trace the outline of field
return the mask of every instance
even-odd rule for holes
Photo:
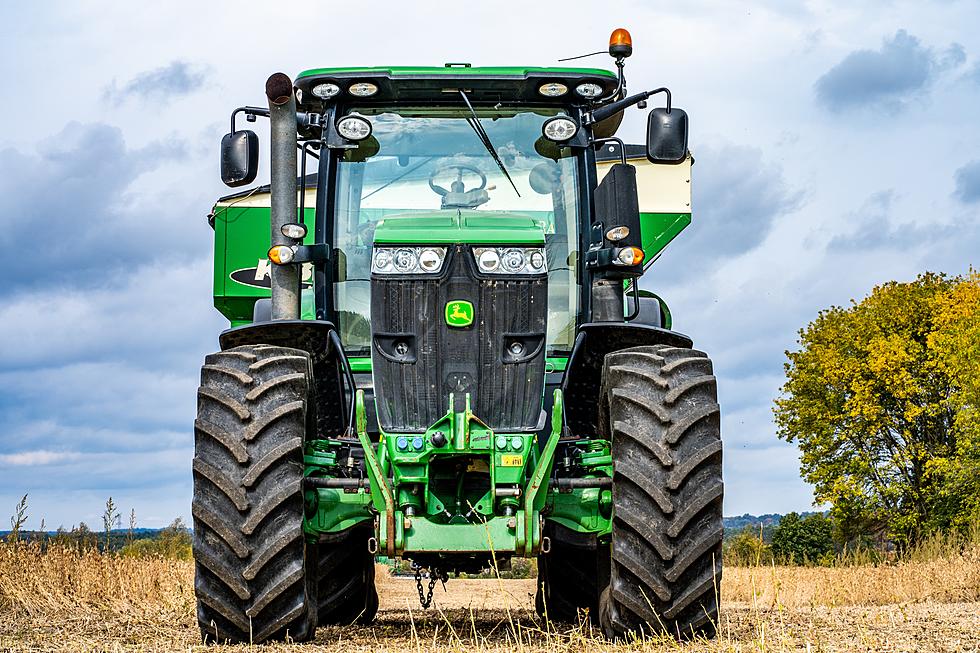
[[[930,561],[828,568],[782,567],[727,567],[721,589],[724,605],[719,638],[679,646],[669,640],[650,639],[610,645],[584,624],[575,626],[544,623],[533,614],[534,580],[451,580],[445,593],[437,586],[434,608],[420,610],[413,580],[378,575],[382,605],[377,621],[370,627],[322,627],[314,644],[202,648],[194,619],[193,563],[159,558],[126,558],[65,550],[42,553],[33,545],[0,546],[0,651],[226,651],[387,651],[398,653],[433,651],[672,651],[806,651],[980,651],[980,550],[974,549]]]

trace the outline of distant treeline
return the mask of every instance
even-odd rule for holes
[[[53,546],[74,548],[84,552],[90,550],[106,553],[115,553],[127,556],[157,555],[170,558],[192,559],[192,542],[191,531],[179,516],[168,527],[161,529],[137,528],[135,510],[130,511],[128,528],[113,528],[120,525],[121,517],[112,498],[107,500],[102,519],[103,527],[102,531],[94,531],[84,521],[67,529],[61,526],[54,531],[45,530],[43,518],[40,529],[32,531],[23,528],[28,518],[28,495],[24,495],[14,508],[14,512],[10,519],[11,531],[0,531],[0,542],[12,543],[30,542],[40,546],[42,550]]]

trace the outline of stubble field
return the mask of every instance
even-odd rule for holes
[[[250,650],[278,653],[284,651],[386,651],[397,653],[432,651],[684,651],[692,653],[723,651],[980,651],[980,551],[974,549],[938,560],[884,565],[826,568],[782,567],[728,567],[722,583],[723,611],[718,638],[679,645],[667,639],[646,639],[611,645],[588,625],[548,624],[533,613],[534,580],[450,580],[445,593],[437,586],[433,608],[420,610],[413,580],[378,575],[381,607],[376,622],[368,627],[320,627],[315,643],[300,645],[202,647],[194,618],[193,565],[189,562],[151,558],[125,558],[66,550],[43,553],[30,545],[20,547],[0,546],[0,651],[213,651],[217,653]]]

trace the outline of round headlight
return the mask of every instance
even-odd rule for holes
[[[511,447],[516,450],[519,450],[523,448],[523,438],[514,435],[511,439]]]
[[[399,249],[394,256],[394,267],[399,272],[410,272],[416,267],[417,263],[415,252],[409,249]]]
[[[486,249],[478,255],[478,265],[481,271],[486,273],[496,271],[500,264],[500,258],[496,250],[492,249]]]
[[[508,441],[505,436],[500,435],[496,437],[495,443],[497,449],[506,449]]]
[[[577,85],[574,91],[579,95],[589,99],[598,97],[602,95],[603,89],[601,85],[595,83],[587,82]]]
[[[565,117],[555,117],[546,121],[543,126],[543,135],[551,141],[560,142],[569,140],[576,134],[578,127],[574,121]]]
[[[434,249],[424,249],[419,256],[419,266],[424,270],[428,272],[434,272],[440,267],[441,261],[440,255]]]
[[[340,135],[349,140],[358,141],[362,140],[371,135],[372,129],[370,122],[362,117],[356,116],[347,116],[337,122],[337,130]]]
[[[351,85],[348,90],[353,95],[359,97],[366,97],[374,95],[378,91],[378,87],[374,84],[369,82],[360,82]]]
[[[383,270],[389,266],[392,262],[392,255],[389,249],[379,249],[375,251],[374,262],[375,269],[379,270]]]
[[[525,265],[525,258],[523,252],[518,249],[509,249],[504,254],[502,258],[502,264],[505,270],[513,273],[521,271]]]
[[[544,96],[549,97],[556,97],[561,96],[567,93],[568,89],[564,84],[554,82],[543,84],[539,89],[539,93]]]
[[[532,269],[539,271],[544,267],[545,261],[545,257],[543,253],[539,251],[535,251],[531,253],[529,258],[529,262]]]
[[[317,97],[324,100],[334,97],[341,91],[340,87],[336,84],[328,82],[316,85],[311,90],[312,94]]]

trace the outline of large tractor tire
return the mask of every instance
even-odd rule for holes
[[[318,545],[318,624],[349,625],[355,623],[363,625],[370,624],[376,616],[379,600],[375,585],[375,559],[368,549],[368,539],[373,536],[373,528],[369,525],[356,527],[324,539]]]
[[[311,390],[310,358],[305,351],[282,347],[254,345],[239,347],[207,356],[203,369],[195,428],[194,489],[193,500],[195,579],[198,621],[204,642],[258,642],[287,639],[306,642],[315,635],[317,609],[314,548],[307,545],[303,530],[303,446],[312,414],[308,407]]]
[[[545,524],[545,532],[551,543],[550,552],[538,555],[538,578],[535,605],[538,615],[550,621],[576,623],[584,615],[595,622],[598,614],[598,599],[600,591],[599,555],[609,555],[608,547],[574,540],[574,534],[568,531],[573,537],[563,537],[567,530],[557,524]]]
[[[711,362],[702,351],[664,346],[645,346],[613,352],[605,358],[599,414],[600,426],[611,436],[614,467],[613,490],[613,520],[610,580],[600,599],[600,622],[607,637],[620,638],[633,634],[667,633],[681,639],[712,636],[716,633],[722,564],[722,447],[716,385]]]

